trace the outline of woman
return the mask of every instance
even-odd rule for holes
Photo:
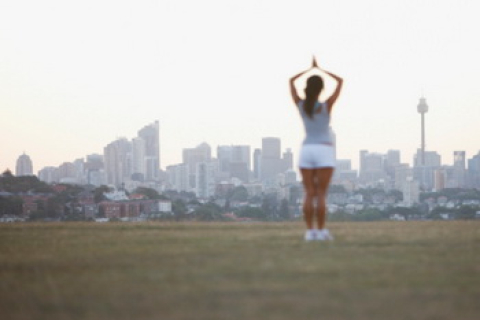
[[[307,229],[305,236],[305,241],[318,240],[334,240],[329,231],[325,228],[326,208],[326,194],[335,166],[335,151],[329,127],[331,112],[342,88],[343,79],[329,72],[319,68],[314,57],[311,68],[298,74],[290,79],[291,95],[300,113],[306,131],[306,135],[301,148],[299,165],[302,176],[305,193],[303,209]],[[305,99],[300,98],[295,87],[295,81],[304,74],[315,69],[324,72],[337,82],[334,92],[325,102],[320,102],[319,97],[324,86],[323,80],[319,75],[314,75],[308,78],[305,90]],[[317,231],[314,227],[314,219],[315,215],[317,219]]]

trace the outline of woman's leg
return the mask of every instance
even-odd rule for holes
[[[315,194],[315,169],[300,169],[302,175],[302,179],[304,187],[305,194],[303,208],[304,219],[307,227],[307,229],[313,229],[314,206]]]
[[[315,214],[317,218],[318,229],[320,230],[325,228],[326,214],[326,199],[328,188],[334,169],[332,168],[320,168],[315,170],[314,174],[315,182],[315,196],[317,200],[316,210]]]

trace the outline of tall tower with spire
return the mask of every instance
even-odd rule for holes
[[[425,164],[425,115],[428,111],[428,106],[426,102],[426,99],[422,96],[417,107],[418,112],[421,114],[421,165],[424,166]]]
[[[31,159],[27,154],[26,156],[25,151],[23,154],[18,157],[16,164],[16,175],[19,176],[29,176],[33,175],[33,167]]]

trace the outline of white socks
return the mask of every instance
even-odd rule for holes
[[[307,229],[305,233],[305,241],[311,241],[315,240],[322,241],[329,241],[333,240],[333,236],[330,233],[328,229],[322,229],[318,230],[316,229]]]

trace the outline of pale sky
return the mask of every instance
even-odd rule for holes
[[[103,153],[103,147],[118,137],[133,138],[142,127],[158,119],[160,123],[161,167],[181,162],[181,148],[193,147],[203,142],[210,143],[215,156],[217,145],[244,144],[259,149],[262,137],[280,137],[283,149],[292,148],[295,158],[304,134],[300,119],[289,95],[288,79],[310,65],[312,53],[316,55],[320,66],[344,78],[344,90],[333,111],[332,124],[337,136],[337,157],[351,159],[357,168],[359,150],[384,153],[389,149],[400,149],[403,162],[412,163],[413,154],[420,145],[420,118],[416,108],[423,92],[430,109],[426,117],[426,149],[440,152],[443,164],[452,164],[454,150],[465,150],[469,159],[480,150],[480,92],[477,87],[480,74],[480,45],[478,40],[480,1],[455,0],[409,1],[372,0],[368,1],[272,0],[174,0],[140,1],[98,0],[89,1],[47,0],[0,0],[0,172],[9,167],[14,172],[16,159],[24,152],[32,158],[35,173],[44,166],[54,166],[95,153]]]

